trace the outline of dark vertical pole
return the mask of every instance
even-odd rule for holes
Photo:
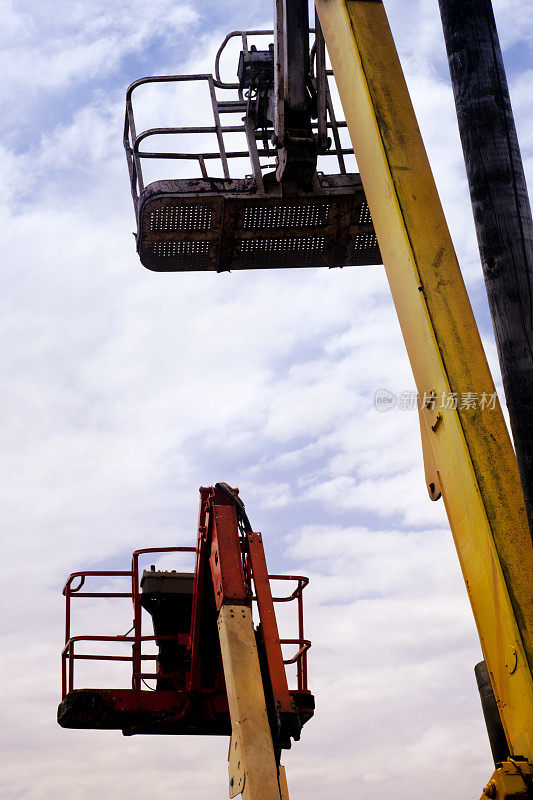
[[[494,693],[485,661],[482,661],[476,665],[474,670],[480,696],[481,703],[491,749],[495,765],[509,759],[510,753]]]
[[[533,533],[533,223],[502,57],[492,8],[491,0],[439,0],[456,108],[489,304],[493,322],[504,387],[530,528]]]

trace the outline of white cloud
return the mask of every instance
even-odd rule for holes
[[[78,86],[96,78],[100,79],[116,68],[122,59],[131,54],[139,53],[151,43],[160,39],[170,40],[180,36],[197,18],[196,10],[184,3],[173,3],[168,0],[158,0],[147,5],[137,0],[122,0],[111,7],[103,1],[90,3],[70,2],[67,7],[52,0],[37,4],[21,1],[16,8],[11,3],[7,5],[7,34],[1,60],[5,80],[3,86],[11,92],[21,86],[32,91],[64,88],[76,82]]]
[[[145,737],[126,739],[115,733],[61,731],[55,724],[63,618],[60,589],[68,571],[104,563],[121,569],[133,547],[194,543],[198,485],[225,480],[239,485],[254,527],[263,530],[271,570],[311,574],[305,628],[314,642],[309,661],[318,712],[286,759],[292,799],[352,794],[355,783],[368,800],[428,793],[436,799],[480,791],[491,768],[471,671],[480,651],[441,504],[427,500],[416,412],[398,409],[379,415],[373,407],[375,389],[386,388],[397,394],[415,388],[382,268],[183,275],[156,275],[139,267],[132,235],[133,217],[122,145],[123,72],[162,42],[169,56],[161,70],[206,70],[218,39],[209,27],[211,6],[125,0],[117,4],[40,4],[4,4],[7,130],[0,152],[3,188],[0,204],[4,275],[2,294],[2,507],[4,515],[4,643],[2,669],[10,696],[2,711],[8,765],[2,797],[46,800],[55,795],[88,800],[111,784],[116,800],[136,800],[157,789],[158,796],[208,798],[225,792],[226,741]],[[478,290],[481,282],[451,95],[442,75],[445,59],[435,2],[403,3],[392,0],[387,6],[443,201],[469,282]],[[512,92],[526,163],[531,164],[527,72],[512,79]],[[529,12],[517,1],[501,19],[505,44],[531,35]],[[79,615],[79,624],[123,626],[127,613],[93,605]],[[228,29],[262,21],[264,6],[225,5]],[[204,112],[193,93],[183,108],[166,107],[170,115]],[[163,107],[161,99],[146,99],[145,119]],[[487,338],[490,360],[495,365],[494,344]],[[485,307],[477,307],[488,330]]]

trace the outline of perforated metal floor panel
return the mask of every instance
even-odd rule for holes
[[[259,196],[251,180],[233,180],[213,179],[158,181],[146,187],[139,199],[139,232],[137,245],[142,265],[155,271],[191,271],[291,267],[339,267],[353,265],[381,264],[381,258],[368,207],[358,175],[323,176],[312,192],[295,197]]]

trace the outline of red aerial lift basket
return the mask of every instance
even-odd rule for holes
[[[80,571],[70,575],[63,590],[66,600],[65,646],[62,652],[62,699],[58,711],[58,722],[63,728],[118,729],[125,733],[231,735],[231,726],[217,626],[218,611],[223,603],[248,605],[257,604],[259,622],[256,631],[263,683],[274,743],[279,748],[290,747],[291,737],[298,740],[302,725],[314,714],[314,699],[307,686],[307,652],[311,643],[304,637],[303,616],[303,590],[309,580],[303,576],[268,575],[261,536],[251,531],[237,493],[224,484],[200,489],[200,512],[196,547],[147,548],[134,551],[130,569],[123,571]],[[131,600],[133,608],[132,626],[128,634],[112,636],[73,635],[71,628],[71,604],[80,598],[110,598]],[[75,663],[80,660],[127,661],[132,665],[131,686],[117,689],[75,687]],[[174,553],[195,553],[195,572],[158,571],[153,567],[140,573],[139,560],[149,554],[161,555]],[[298,636],[294,638],[280,638],[274,613],[274,603],[296,603]],[[131,655],[85,651],[88,643],[131,646]],[[98,579],[124,579],[124,591],[98,590]],[[272,597],[270,582],[293,584],[290,593]],[[284,665],[296,665],[296,688],[289,690]],[[142,628],[143,609],[151,615],[153,631],[146,635]],[[157,654],[146,652],[150,642],[157,646]],[[282,647],[297,651],[282,656]]]

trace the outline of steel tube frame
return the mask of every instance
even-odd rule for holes
[[[62,667],[62,699],[74,689],[75,681],[74,665],[76,660],[132,661],[132,688],[140,690],[143,678],[153,678],[162,677],[161,673],[146,673],[142,671],[142,662],[148,660],[157,660],[157,655],[146,655],[142,653],[142,643],[148,641],[177,640],[182,644],[191,647],[193,653],[198,652],[188,635],[182,633],[175,636],[142,636],[142,608],[140,603],[139,580],[139,559],[141,555],[179,552],[198,553],[198,547],[182,546],[183,547],[145,548],[134,551],[130,570],[82,571],[71,573],[64,586],[62,592],[65,597],[65,643],[61,653]],[[104,636],[89,635],[71,636],[71,598],[90,598],[126,598],[132,600],[133,610],[132,635]],[[297,585],[290,595],[272,598],[274,603],[297,601],[298,639],[280,639],[280,644],[295,645],[299,648],[295,655],[283,660],[286,665],[297,663],[297,689],[301,692],[308,692],[307,675],[307,653],[312,643],[304,637],[303,620],[303,603],[302,592],[309,582],[308,577],[289,575],[269,575],[269,581],[296,581]],[[90,641],[132,643],[132,656],[125,656],[76,653],[75,643],[81,641]],[[86,578],[101,578],[110,577],[131,578],[131,589],[127,592],[115,592],[81,591],[85,584]],[[199,626],[192,626],[193,636],[195,629],[199,634]]]
[[[64,699],[67,689],[72,692],[74,685],[74,660],[119,660],[132,662],[132,688],[141,690],[141,679],[147,675],[141,673],[142,660],[156,660],[157,656],[146,656],[142,654],[142,641],[157,641],[177,638],[164,636],[142,636],[142,610],[140,602],[139,581],[139,556],[151,553],[196,552],[196,547],[179,547],[147,548],[136,550],[132,555],[131,569],[126,571],[80,571],[72,573],[66,581],[63,591],[66,600],[65,621],[65,645],[62,651],[62,694]],[[133,605],[133,636],[71,636],[71,601],[72,597],[111,598],[130,598]],[[132,642],[132,656],[118,656],[83,654],[76,654],[74,644],[78,641]],[[80,592],[87,577],[128,577],[132,580],[130,592]],[[72,582],[79,578],[78,584],[72,589]],[[67,682],[67,659],[69,663]],[[154,672],[150,677],[158,677]]]
[[[259,158],[275,157],[276,149],[257,148],[257,141],[262,139],[262,131],[252,131],[244,124],[222,125],[220,114],[237,113],[245,114],[247,105],[239,89],[239,84],[222,81],[220,74],[220,57],[227,43],[234,37],[241,37],[244,52],[248,52],[248,37],[273,35],[273,31],[256,30],[252,31],[234,31],[227,35],[215,58],[215,75],[205,74],[154,76],[141,78],[132,83],[127,90],[123,142],[126,153],[132,196],[137,217],[138,199],[145,187],[141,159],[177,160],[194,161],[198,163],[203,178],[208,178],[205,161],[220,160],[225,179],[230,178],[229,159],[249,159],[251,169],[261,192],[262,170],[273,168],[274,164],[260,163]],[[133,109],[133,94],[139,87],[151,84],[192,82],[203,81],[208,84],[214,125],[152,128],[137,134]],[[320,149],[320,156],[336,157],[340,174],[346,174],[345,156],[354,153],[351,149],[342,147],[338,129],[347,127],[345,120],[336,119],[327,79],[333,75],[332,70],[325,70],[321,95],[322,102],[317,123],[311,120],[311,131],[317,131],[321,140],[325,140],[325,131],[332,132],[333,148],[328,150]],[[186,135],[192,136],[198,134],[212,134],[217,137],[218,151],[206,152],[144,152],[139,149],[141,142],[150,137],[160,135]],[[284,127],[285,92],[280,61],[276,79],[276,87],[280,94],[275,125],[275,134]],[[247,138],[248,151],[226,149],[224,138],[226,133],[243,133]],[[319,28],[310,28],[309,33],[319,37],[316,59],[316,71],[325,66],[322,39]],[[219,100],[216,96],[216,88],[239,91],[240,100]],[[279,15],[283,16],[282,5],[284,0],[280,0]],[[279,58],[283,59],[283,45],[282,41]],[[279,43],[279,34],[274,41]]]

